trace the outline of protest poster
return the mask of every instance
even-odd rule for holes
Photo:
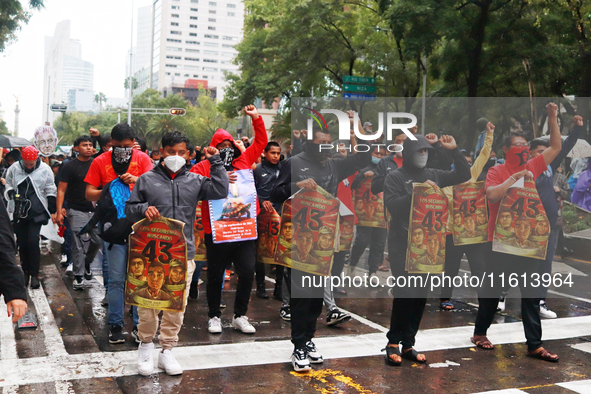
[[[448,215],[448,199],[440,189],[436,190],[427,184],[419,183],[413,183],[413,192],[409,222],[408,243],[406,254],[406,271],[410,273],[430,273],[435,274],[444,272],[445,264],[445,248],[446,226]]]
[[[487,203],[485,189],[485,181],[473,182],[453,186],[453,218],[453,236],[454,245],[464,245],[480,243],[484,243],[488,241],[488,218]]]
[[[353,215],[348,215],[346,216],[340,216],[339,221],[339,247],[338,251],[347,251],[351,249],[352,244],[354,236],[355,216]]]
[[[522,187],[511,187],[501,201],[495,227],[492,250],[498,252],[537,259],[545,259],[547,249],[550,230],[549,222],[533,180],[525,180]]]
[[[206,248],[204,236],[204,229],[202,221],[201,206],[201,202],[198,202],[196,210],[196,217],[194,226],[195,248],[195,254],[194,261],[207,261],[206,252]]]
[[[314,191],[300,190],[284,203],[281,219],[281,226],[278,244],[275,254],[275,263],[296,269],[308,273],[326,276],[330,275],[337,240],[336,236],[339,225],[339,211],[340,201],[319,187]]]
[[[229,185],[228,195],[225,199],[215,200],[209,200],[210,219],[211,223],[213,243],[219,243],[234,242],[257,239],[257,223],[256,218],[257,196],[253,174],[251,168],[246,170],[239,170],[234,172],[237,176],[237,180]]]
[[[40,155],[44,157],[48,157],[53,154],[56,150],[59,139],[58,138],[56,130],[53,127],[45,125],[37,128],[34,132],[34,145],[38,150]]]
[[[182,312],[184,308],[184,294],[186,290],[187,252],[187,245],[183,230],[185,223],[164,217],[160,217],[152,221],[144,219],[134,224],[132,233],[129,237],[129,249],[126,281],[125,286],[125,298],[126,304],[152,309]]]
[[[264,210],[262,211],[257,218],[258,222],[259,235],[257,243],[257,261],[260,262],[270,264],[275,264],[274,259],[275,250],[280,230],[281,221],[281,217],[274,208],[271,212]]]
[[[358,220],[358,225],[368,227],[373,227],[386,228],[386,223],[384,215],[384,210],[383,191],[377,195],[371,194],[371,184],[372,178],[367,178],[361,182],[354,191],[353,199],[355,212]]]

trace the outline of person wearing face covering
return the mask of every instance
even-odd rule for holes
[[[547,166],[551,164],[560,152],[562,145],[560,132],[557,121],[558,106],[551,102],[547,107],[550,136],[549,147],[536,157],[530,160],[528,145],[523,135],[519,133],[512,132],[503,139],[503,150],[506,159],[505,164],[492,167],[488,173],[486,181],[486,192],[490,213],[485,271],[493,274],[497,279],[501,273],[508,277],[512,274],[526,277],[528,282],[519,281],[521,292],[521,306],[522,318],[528,350],[526,354],[531,357],[553,362],[558,361],[558,356],[549,352],[542,347],[542,331],[539,310],[539,289],[531,286],[532,274],[536,273],[541,276],[543,269],[544,261],[525,257],[496,252],[492,252],[492,242],[498,213],[501,201],[511,186],[523,177],[535,180],[547,170]],[[479,307],[475,323],[474,335],[471,339],[476,346],[486,350],[495,348],[486,335],[496,313],[498,301],[502,291],[501,283],[497,283],[493,288],[489,282],[485,282],[479,298]]]
[[[221,289],[224,282],[224,272],[229,264],[233,263],[239,279],[236,292],[232,325],[236,329],[248,334],[253,334],[257,331],[248,321],[246,316],[255,272],[256,248],[254,240],[214,244],[212,236],[208,201],[204,200],[201,208],[205,237],[208,264],[207,277],[207,299],[209,311],[208,332],[218,334],[222,332],[221,313],[220,307],[221,299]],[[217,130],[212,139],[210,146],[218,149],[225,170],[229,172],[236,170],[249,170],[259,157],[268,143],[268,139],[264,123],[254,105],[249,105],[244,108],[244,112],[251,117],[255,135],[253,143],[244,152],[240,151],[233,138],[228,132],[222,129]],[[207,177],[210,176],[210,160],[198,162],[190,171]],[[260,208],[257,200],[257,216]]]
[[[125,207],[126,216],[135,222],[145,218],[152,220],[161,216],[185,222],[184,232],[187,243],[187,251],[186,278],[191,278],[195,269],[194,257],[195,253],[194,229],[195,213],[198,201],[221,199],[226,197],[229,183],[227,174],[217,149],[209,146],[205,151],[207,161],[210,165],[209,178],[187,171],[186,162],[189,157],[189,138],[180,132],[170,132],[162,138],[160,151],[161,159],[154,169],[140,176]],[[163,311],[158,339],[163,351],[159,352],[158,367],[164,369],[168,375],[177,375],[184,372],[172,353],[172,348],[177,344],[179,332],[183,322],[184,312]],[[154,347],[153,340],[157,332],[159,310],[139,307],[138,336],[141,342],[138,351],[138,373],[148,377],[154,369],[152,354]],[[189,291],[186,289],[184,302],[186,306]]]
[[[415,135],[416,140],[405,139],[403,152],[404,166],[388,174],[384,183],[384,203],[391,216],[390,229],[388,245],[391,269],[393,277],[406,276],[405,268],[408,232],[413,189],[413,183],[418,182],[427,184],[437,189],[462,183],[470,179],[470,166],[457,146],[453,137],[444,135],[439,140],[441,144],[450,154],[455,166],[455,171],[426,168],[429,155],[435,150],[428,140],[420,135]],[[409,286],[405,288],[393,288],[394,294],[391,318],[390,329],[387,334],[388,342],[386,349],[386,361],[391,365],[400,365],[403,358],[422,363],[426,362],[425,356],[419,353],[413,348],[425,306],[428,288],[420,287],[413,287]],[[402,343],[402,351],[398,348]],[[421,275],[424,281],[426,275]]]
[[[127,123],[119,123],[112,129],[110,142],[113,149],[104,153],[94,159],[84,179],[86,186],[85,196],[87,201],[98,201],[101,196],[101,188],[114,180],[122,192],[118,194],[129,196],[139,176],[150,171],[154,168],[148,155],[133,147],[135,143],[135,132]],[[106,256],[107,267],[103,266],[103,272],[107,272],[108,280],[107,290],[108,302],[108,322],[110,326],[109,339],[110,344],[125,343],[125,338],[122,331],[124,314],[124,289],[127,267],[128,245],[124,244],[120,245],[103,242],[103,252]],[[132,335],[135,339],[137,335],[137,309],[134,306]]]
[[[13,228],[16,235],[21,265],[25,275],[25,286],[30,283],[32,290],[40,287],[38,276],[39,274],[40,256],[39,239],[41,227],[47,224],[52,214],[56,213],[56,203],[57,189],[54,182],[54,176],[51,168],[40,160],[38,150],[33,146],[28,146],[21,150],[22,158],[8,169],[5,178],[6,182],[5,197],[9,202],[9,212],[13,212],[14,216]],[[15,199],[18,194],[21,203],[18,204],[22,209],[15,205]]]

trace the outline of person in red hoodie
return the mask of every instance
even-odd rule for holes
[[[232,322],[233,327],[245,333],[252,334],[256,332],[255,328],[248,322],[246,315],[254,278],[256,250],[255,241],[251,240],[237,242],[214,244],[212,238],[208,202],[203,200],[201,212],[203,216],[202,221],[204,227],[208,266],[207,275],[207,298],[209,313],[208,332],[213,333],[222,333],[220,304],[221,300],[221,290],[224,279],[224,272],[229,264],[233,262],[238,278],[238,282],[234,306],[234,316]],[[244,112],[252,118],[254,133],[254,141],[245,151],[241,152],[231,134],[222,129],[218,129],[213,136],[210,146],[217,148],[224,163],[226,171],[243,170],[250,169],[260,156],[268,142],[268,138],[263,120],[254,105],[249,105],[244,108]],[[209,178],[210,172],[209,161],[205,160],[196,164],[190,171]],[[259,212],[259,206],[257,201],[257,216]]]

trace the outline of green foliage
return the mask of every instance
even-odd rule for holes
[[[573,204],[569,203],[564,203],[563,208],[563,228],[564,232],[568,234],[579,231],[586,230],[591,228],[591,212],[582,209]]]
[[[2,0],[0,3],[0,52],[3,52],[9,43],[16,41],[16,32],[22,28],[23,24],[27,24],[32,14],[24,10],[20,0]],[[44,7],[44,0],[29,0],[29,8],[32,10],[39,10]]]

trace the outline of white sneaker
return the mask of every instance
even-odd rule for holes
[[[245,316],[241,316],[237,318],[235,316],[232,321],[232,326],[236,329],[242,331],[243,333],[250,334],[254,334],[257,330],[248,322],[248,318]]]
[[[158,368],[165,370],[167,374],[172,376],[179,375],[183,373],[183,369],[177,361],[174,356],[171,350],[167,349],[159,353],[158,362]]]
[[[506,299],[504,298],[500,298],[498,303],[497,310],[499,312],[504,312],[506,307]]]
[[[73,264],[71,263],[67,266],[66,271],[66,275],[72,277],[70,276],[74,276],[73,269]]]
[[[67,255],[63,254],[62,253],[60,263],[66,263],[67,261]]]
[[[295,349],[292,354],[291,359],[292,364],[294,371],[298,372],[307,371],[311,369],[310,361],[309,360],[305,349]]]
[[[154,347],[154,343],[150,342],[151,343],[141,343],[138,347],[138,364],[137,362],[138,373],[143,376],[148,376],[152,374],[154,367],[153,359],[152,355]]]
[[[323,358],[312,341],[308,341],[306,345],[306,351],[308,359],[311,363],[321,363],[323,362]]]
[[[221,319],[218,317],[214,317],[209,319],[208,324],[208,329],[209,333],[215,334],[222,333],[222,326]]]
[[[550,310],[545,302],[541,301],[540,304],[540,309],[539,313],[541,317],[549,319],[552,319],[557,318],[557,314],[554,311]]]

